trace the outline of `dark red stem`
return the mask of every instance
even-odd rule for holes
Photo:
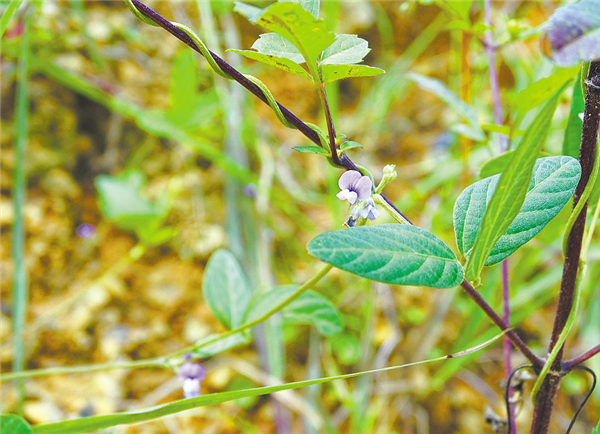
[[[563,363],[563,371],[570,371],[575,367],[583,363],[600,353],[600,344],[591,349],[585,353],[577,357]]]

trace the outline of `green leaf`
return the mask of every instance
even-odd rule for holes
[[[282,36],[295,45],[303,56],[312,74],[316,74],[316,63],[323,50],[335,41],[335,35],[328,30],[324,21],[317,19],[304,9],[300,5],[288,2],[279,2],[268,7],[260,18],[257,23],[266,28]]]
[[[439,80],[413,73],[410,73],[406,76],[416,82],[418,86],[433,93],[446,103],[457,113],[469,123],[468,128],[465,126],[453,126],[454,130],[466,136],[481,141],[486,139],[485,135],[479,125],[477,112],[469,105],[455,95],[444,83]]]
[[[228,51],[234,52],[250,59],[258,61],[278,68],[302,77],[312,81],[312,77],[306,71],[306,70],[296,63],[286,58],[269,55],[247,50],[235,50],[233,49]]]
[[[224,338],[216,340],[215,342],[205,345],[192,351],[193,358],[206,358],[223,352],[239,345],[249,343],[250,339],[249,333],[244,332],[240,332]],[[201,345],[205,342],[208,342],[213,340],[219,336],[218,334],[212,334],[200,340],[195,343],[195,347]]]
[[[386,73],[382,69],[365,65],[323,65],[321,69],[324,84],[328,84],[337,80],[352,77],[363,77],[379,75]]]
[[[533,83],[517,94],[516,107],[518,115],[518,119],[522,119],[526,112],[542,103],[548,99],[560,88],[568,81],[574,78],[579,73],[579,67],[573,68],[562,68],[552,75],[548,77],[539,80]]]
[[[290,2],[298,4],[304,9],[311,13],[313,17],[318,19],[319,17],[319,0],[278,0],[281,2]]]
[[[320,65],[334,64],[338,64],[342,65],[353,64],[361,62],[366,55],[371,51],[366,40],[350,34],[338,34],[334,43],[324,50]]]
[[[465,267],[467,279],[478,285],[480,272],[497,242],[506,231],[517,215],[523,204],[530,182],[537,156],[546,140],[560,95],[564,89],[563,85],[544,106],[533,121],[528,127],[506,170],[502,174],[492,198],[487,207],[471,254]]]
[[[598,0],[584,0],[557,9],[548,21],[545,30],[546,41],[550,51],[550,58],[561,66],[571,65],[581,62],[590,62],[600,59],[600,5]]]
[[[584,100],[581,84],[581,77],[579,74],[574,85],[570,110],[566,128],[565,130],[562,148],[563,155],[568,155],[572,157],[577,158],[579,154],[579,150],[581,141],[583,123],[579,116],[579,114],[584,112],[585,101]]]
[[[391,284],[408,285],[416,285],[443,288],[459,285],[463,279],[463,270],[452,251],[440,240],[425,230],[413,226],[394,224],[384,224],[371,227],[359,227],[321,234],[309,242],[308,249],[310,254],[339,268],[369,279]]]
[[[247,18],[250,22],[256,23],[262,14],[264,13],[264,9],[255,6],[240,2],[235,1],[234,11],[242,15]]]
[[[600,434],[600,418],[596,427],[592,432],[592,434]]]
[[[484,265],[491,265],[499,262],[509,256],[539,233],[560,211],[572,196],[581,174],[581,167],[576,159],[566,156],[540,158],[536,161],[523,205],[515,219],[495,245]],[[465,257],[469,257],[485,214],[486,210],[497,187],[501,175],[494,175],[469,186],[461,194],[455,203],[454,212],[454,223],[458,249]]]
[[[480,170],[479,178],[485,178],[501,173],[505,170],[514,154],[514,149],[497,156],[490,159],[485,162]],[[541,158],[549,156],[549,154],[543,151],[538,154],[538,158]]]
[[[330,336],[340,332],[342,328],[341,317],[337,309],[331,302],[321,295],[310,290],[303,293],[296,299],[282,309],[283,318],[289,323],[314,325],[323,336]],[[256,320],[279,305],[295,293],[300,287],[296,285],[286,285],[273,288],[268,288],[254,293],[250,302],[244,318],[244,323],[248,323]]]
[[[265,34],[261,34],[257,40],[254,43],[251,48],[263,54],[278,57],[282,57],[288,59],[297,64],[305,63],[305,61],[302,55],[295,45],[277,33],[267,33]]]
[[[485,124],[480,126],[483,131],[502,134],[509,136],[516,137],[520,136],[524,134],[524,130],[511,131],[511,127],[507,125]]]
[[[17,12],[19,8],[23,1],[24,0],[11,0],[7,7],[3,12],[0,18],[0,38],[3,36],[14,16]]]
[[[0,417],[0,432],[8,434],[31,434],[32,430],[28,423],[24,419],[19,416],[15,415],[2,414]]]
[[[202,287],[203,296],[210,309],[220,322],[228,329],[234,329],[242,325],[242,322],[251,294],[246,277],[241,267],[233,254],[226,250],[221,249],[213,253],[206,266],[203,278]]]
[[[309,153],[321,155],[330,155],[330,154],[329,150],[327,150],[321,147],[314,145],[311,145],[307,146],[299,146],[293,147],[293,149],[299,152],[304,153]]]
[[[355,148],[362,148],[362,146],[360,143],[352,141],[347,140],[340,145],[340,151],[344,151]]]

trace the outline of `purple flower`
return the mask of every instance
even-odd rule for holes
[[[376,209],[374,201],[372,198],[369,198],[366,203],[365,207],[362,210],[360,214],[362,218],[367,218],[372,221],[375,220],[380,217],[380,212]]]
[[[365,200],[370,197],[372,188],[372,183],[370,178],[366,176],[362,176],[358,171],[351,170],[342,174],[339,180],[338,185],[342,191],[337,194],[337,197],[342,200],[348,200],[350,204],[354,204],[357,200]]]
[[[200,364],[187,361],[180,366],[178,372],[177,377],[183,384],[184,398],[192,398],[200,396],[200,383],[206,378],[206,369]]]
[[[76,232],[79,237],[84,238],[88,238],[94,235],[96,231],[94,226],[89,224],[81,224],[81,225],[77,227]]]

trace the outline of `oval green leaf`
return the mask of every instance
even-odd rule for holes
[[[378,68],[365,65],[348,65],[329,64],[325,65],[322,65],[321,69],[324,85],[341,79],[355,77],[365,77],[378,75],[386,73],[383,69]]]
[[[233,254],[226,250],[217,250],[211,257],[208,262],[204,273],[202,285],[203,296],[211,311],[223,325],[229,329],[235,329],[242,325],[243,317],[250,299],[251,294],[246,277],[241,267]]]
[[[339,268],[369,279],[391,284],[425,286],[439,288],[445,288],[459,285],[463,279],[463,269],[450,248],[429,232],[414,226],[394,224],[384,224],[371,227],[359,227],[321,234],[308,243],[309,253],[318,258]]]
[[[0,416],[0,433],[21,434],[31,434],[32,430],[28,423],[22,418],[16,415],[10,415],[4,414]]]
[[[510,255],[540,232],[560,211],[572,196],[581,174],[581,169],[578,161],[572,157],[564,156],[558,156],[538,159],[535,164],[533,172],[523,204],[518,214],[506,231],[499,239],[484,264],[492,265],[501,261]],[[454,209],[454,224],[458,249],[465,257],[469,257],[488,206],[495,191],[501,175],[495,175],[473,184],[465,189],[456,201]]]

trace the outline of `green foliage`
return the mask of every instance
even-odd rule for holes
[[[143,243],[154,244],[159,244],[164,242],[172,236],[172,229],[161,227],[168,212],[166,197],[153,202],[143,196],[142,191],[146,181],[142,171],[134,170],[115,177],[107,175],[101,175],[96,178],[95,184],[99,194],[98,200],[100,209],[104,218],[116,224],[120,229],[133,232],[138,236]]]
[[[559,156],[538,159],[535,163],[532,176],[528,186],[524,202],[518,214],[506,231],[494,245],[484,265],[491,265],[499,262],[509,256],[539,233],[560,211],[572,196],[581,174],[581,168],[578,161],[571,157]],[[475,183],[465,189],[457,199],[454,209],[454,224],[458,249],[465,257],[469,258],[482,224],[483,219],[500,179],[500,175],[495,175]]]
[[[204,358],[219,354],[240,345],[250,342],[250,334],[247,332],[240,332],[220,339],[218,334],[211,334],[193,344],[198,347],[191,352],[194,358]]]
[[[324,50],[320,63],[323,65],[339,65],[360,63],[367,54],[371,51],[366,40],[350,34],[337,34],[334,42]]]
[[[321,234],[309,242],[308,249],[312,255],[334,266],[366,278],[390,284],[407,285],[419,285],[440,288],[452,287],[461,283],[463,279],[463,271],[454,254],[443,242],[425,230],[413,226],[393,224],[383,224],[372,227],[359,227]]]
[[[546,140],[559,97],[563,90],[564,86],[547,102],[527,129],[507,168],[500,177],[498,184],[484,214],[474,245],[465,267],[467,278],[478,286],[480,272],[501,236],[505,234],[507,230],[521,209],[527,193],[537,156]]]
[[[296,299],[282,309],[284,321],[291,324],[303,324],[314,325],[323,336],[330,336],[339,333],[342,328],[341,317],[335,306],[321,294],[309,290],[301,295]],[[295,293],[299,287],[294,285],[288,285],[255,292],[249,304],[245,317],[244,323],[251,322],[259,318],[269,311],[276,307]]]
[[[348,141],[348,140],[342,143],[339,148],[341,152],[351,149],[358,148],[362,148],[362,146],[360,143],[352,141]]]
[[[214,315],[227,329],[235,329],[242,325],[245,311],[250,300],[251,293],[247,279],[239,263],[232,253],[225,250],[217,250],[211,257],[207,263],[203,278],[202,289],[204,299]]]
[[[11,0],[6,9],[2,11],[2,15],[0,18],[0,38],[3,36],[11,21],[14,16],[17,12],[23,0]]]
[[[505,171],[511,159],[516,151],[512,150],[514,151],[509,151],[488,160],[484,163],[480,170],[480,177],[485,178],[501,173]],[[549,155],[545,152],[540,152],[537,158],[543,158]]]
[[[320,155],[330,155],[330,151],[319,146],[313,145],[309,145],[307,146],[299,146],[293,147],[293,149],[301,153],[310,153]]]
[[[565,129],[562,150],[563,155],[568,155],[575,158],[578,157],[581,140],[583,122],[578,115],[584,112],[584,100],[581,82],[581,77],[579,74],[575,83],[574,84],[571,103],[567,125]]]
[[[18,416],[14,415],[8,415],[4,414],[0,416],[0,432],[10,434],[31,434],[32,430],[28,423],[22,418]]]
[[[365,65],[331,65],[323,65],[321,69],[322,73],[322,80],[325,85],[341,79],[355,77],[363,77],[380,75],[386,72],[382,69]]]
[[[450,129],[455,132],[477,141],[484,141],[486,137],[479,124],[477,112],[469,105],[459,98],[443,83],[439,80],[410,72],[407,77],[414,81],[423,89],[432,92],[448,105],[468,123],[466,124],[459,124],[453,125]]]

